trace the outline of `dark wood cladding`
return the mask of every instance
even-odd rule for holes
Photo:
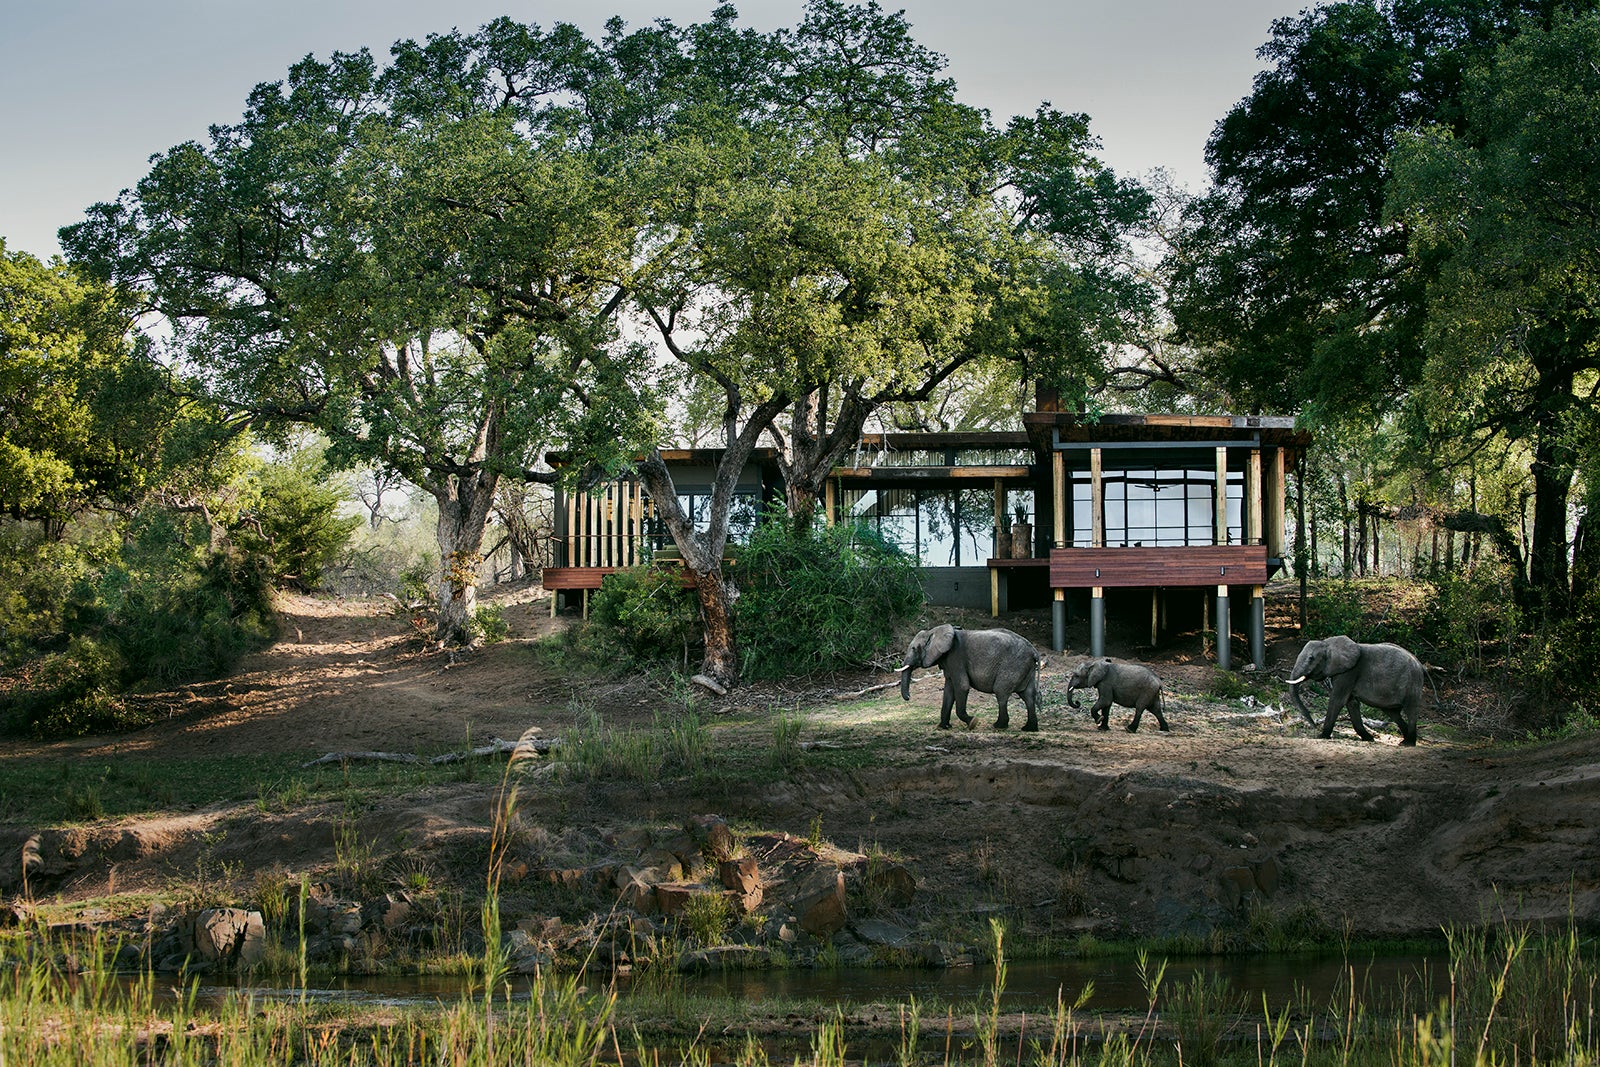
[[[1269,575],[1265,545],[1105,548],[1056,548],[1050,552],[1050,585],[1055,588],[1210,586],[1219,585],[1265,585]]]
[[[604,576],[615,572],[620,568],[610,567],[547,567],[542,570],[541,583],[546,590],[599,589]]]

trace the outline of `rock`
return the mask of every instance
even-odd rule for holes
[[[843,872],[836,867],[818,867],[805,876],[797,887],[793,899],[793,908],[801,929],[817,937],[826,938],[844,928],[847,918],[845,887]]]
[[[393,931],[401,927],[408,921],[411,911],[411,902],[402,895],[388,894],[381,898],[370,902],[362,909],[364,925],[376,925],[386,930]]]
[[[878,920],[864,919],[851,923],[851,929],[855,936],[868,945],[875,945],[889,947],[903,947],[911,940],[911,932],[902,927]]]
[[[640,863],[646,880],[654,883],[675,882],[682,880],[684,876],[684,868],[675,855],[663,849],[653,849],[641,856]]]
[[[1219,896],[1223,904],[1231,909],[1238,908],[1247,897],[1255,892],[1255,880],[1253,871],[1247,867],[1238,866],[1224,869],[1219,876]]]
[[[657,843],[656,847],[671,853],[676,858],[686,871],[695,867],[702,859],[699,845],[688,832],[679,832],[666,837]]]
[[[252,967],[265,957],[267,944],[264,923],[260,912],[234,908],[216,908],[203,910],[195,916],[191,936],[196,958],[202,961],[229,966]]]
[[[695,972],[714,971],[728,969],[752,970],[768,967],[772,962],[771,952],[766,947],[727,945],[686,952],[679,957],[678,966],[679,971]]]
[[[662,915],[673,916],[681,914],[687,907],[690,901],[695,897],[718,891],[697,883],[675,882],[667,882],[655,885],[657,907]]]
[[[655,888],[634,872],[626,881],[622,881],[622,875],[617,876],[622,883],[619,887],[622,903],[642,915],[653,915],[658,909],[658,902]]]
[[[684,828],[695,842],[701,853],[716,861],[731,859],[735,843],[732,831],[721,817],[712,815],[693,817]]]
[[[328,910],[327,930],[334,936],[348,936],[353,937],[361,931],[363,925],[362,910],[360,905],[348,902],[340,902]]]
[[[891,863],[880,868],[869,868],[866,878],[868,885],[875,891],[881,894],[886,903],[894,907],[906,907],[912,903],[917,889],[916,879],[905,866]]]
[[[531,938],[553,943],[560,940],[564,931],[562,920],[557,917],[547,917],[543,918],[525,918],[518,921],[515,928]]]
[[[718,875],[722,885],[741,894],[747,894],[760,888],[759,872],[755,858],[746,856],[738,859],[723,860],[718,863]]]
[[[1209,870],[1213,864],[1213,858],[1208,854],[1202,853],[1196,855],[1190,862],[1189,867],[1192,872],[1198,874],[1203,874]]]
[[[650,846],[651,842],[651,835],[649,831],[643,828],[634,827],[603,835],[602,840],[607,844],[620,850],[638,852]]]
[[[1255,888],[1264,896],[1269,898],[1275,895],[1281,879],[1281,873],[1275,858],[1268,857],[1251,865]]]

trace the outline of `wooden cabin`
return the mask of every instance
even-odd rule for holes
[[[1149,612],[1153,645],[1169,611],[1199,606],[1218,633],[1233,633],[1233,600],[1244,598],[1251,662],[1265,666],[1264,590],[1285,557],[1285,477],[1311,438],[1288,418],[1109,414],[1093,421],[1040,404],[1043,410],[1024,415],[1022,432],[871,434],[831,473],[823,503],[825,519],[869,524],[918,559],[930,604],[987,608],[996,617],[1018,608],[1052,606],[1054,649],[1063,650],[1069,613],[1087,612],[1091,655],[1104,655],[1107,600],[1120,615]],[[557,495],[554,565],[544,571],[544,586],[560,594],[597,588],[604,575],[672,548],[637,483],[625,478],[576,498]],[[783,496],[774,455],[762,450],[750,460],[737,486],[731,541],[747,535],[764,503]],[[683,450],[664,454],[685,508],[693,518],[708,496],[715,450]],[[1217,647],[1219,667],[1231,667],[1230,642]]]

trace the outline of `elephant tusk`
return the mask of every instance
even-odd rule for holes
[[[907,664],[896,668],[896,673],[903,672],[909,670],[914,669],[911,665]]]
[[[1288,680],[1287,684],[1292,685],[1296,685],[1305,681],[1307,676],[1301,674],[1301,676],[1294,678]]]

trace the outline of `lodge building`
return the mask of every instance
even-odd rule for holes
[[[1288,418],[1250,416],[1104,415],[1092,421],[1041,402],[1041,410],[1024,414],[1021,432],[867,434],[829,477],[822,506],[826,521],[865,523],[916,558],[930,604],[989,609],[996,618],[1013,609],[1052,606],[1054,650],[1062,651],[1069,614],[1087,613],[1090,655],[1104,655],[1107,600],[1122,619],[1148,612],[1154,645],[1171,609],[1202,613],[1220,635],[1234,633],[1233,603],[1243,600],[1250,662],[1265,667],[1265,585],[1284,563],[1286,477],[1311,439]],[[672,543],[636,479],[623,478],[581,495],[557,492],[554,565],[543,570],[543,584],[557,596],[596,589],[605,574],[672,553]],[[747,536],[766,501],[783,499],[775,453],[758,449],[737,479],[729,541]],[[663,451],[686,514],[698,524],[707,507],[717,450]],[[1218,667],[1231,668],[1231,641],[1217,642]]]

